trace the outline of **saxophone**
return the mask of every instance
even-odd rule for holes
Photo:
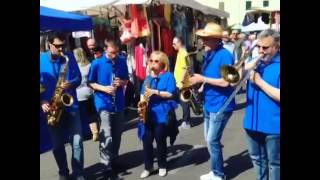
[[[142,113],[141,117],[141,121],[142,119],[143,123],[146,123],[147,117],[147,112],[148,114],[147,110],[149,103],[149,99],[148,97],[144,95],[143,98],[144,96],[143,100],[139,101],[137,107],[138,105],[138,107],[140,110],[141,115]],[[150,82],[147,80],[145,87],[147,87],[144,89],[149,88],[150,88]]]
[[[201,95],[200,95],[195,87],[196,86],[183,86],[179,97],[181,101],[185,102],[189,102],[190,105],[194,114],[198,115],[202,114],[202,104]],[[190,56],[196,54],[204,48],[202,48],[190,53],[185,57],[187,68],[187,75],[184,77],[191,77],[193,74],[192,68],[192,64],[190,62]],[[189,80],[190,79],[186,78],[182,81],[184,82],[188,82]]]
[[[66,63],[62,66],[62,70],[60,71],[59,78],[57,82],[53,97],[52,97],[50,105],[51,106],[51,110],[47,113],[47,116],[48,124],[52,126],[56,125],[59,123],[61,115],[63,110],[63,106],[71,106],[73,103],[73,97],[69,94],[64,92],[64,91],[61,87],[62,83],[65,82],[67,73],[68,67],[69,58],[61,52],[61,54],[60,55],[64,57],[66,59]]]

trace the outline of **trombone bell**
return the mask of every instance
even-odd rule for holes
[[[221,67],[220,72],[222,76],[223,79],[230,83],[238,83],[240,79],[240,76],[237,70],[237,69],[232,66],[231,66],[226,65]]]

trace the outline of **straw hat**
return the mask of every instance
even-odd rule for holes
[[[204,29],[200,29],[196,31],[196,35],[201,36],[199,37],[203,37],[220,38],[221,40],[223,34],[223,30],[220,25],[217,24],[212,22],[211,22],[207,23],[207,24]]]

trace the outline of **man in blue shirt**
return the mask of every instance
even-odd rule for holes
[[[81,74],[73,54],[69,53],[64,53],[69,58],[66,79],[66,81],[62,83],[61,88],[63,88],[65,93],[67,93],[71,95],[74,101],[72,105],[68,107],[63,107],[63,111],[59,123],[55,126],[48,125],[49,132],[52,140],[53,148],[53,154],[59,169],[59,179],[64,180],[68,179],[69,173],[66,157],[65,147],[64,130],[68,130],[71,137],[72,155],[72,164],[73,174],[77,180],[84,180],[83,173],[83,145],[81,123],[79,115],[78,104],[76,93],[76,88],[81,84]],[[45,91],[40,96],[42,112],[47,113],[52,110],[51,100],[54,94],[59,76],[66,62],[66,59],[60,55],[65,45],[65,37],[57,32],[49,36],[49,51],[40,55],[40,83],[45,87]]]
[[[125,102],[123,86],[125,85],[128,79],[128,70],[125,56],[118,56],[119,47],[114,40],[110,39],[110,40],[105,41],[106,51],[100,59],[96,59],[92,62],[88,78],[89,84],[94,90],[96,108],[100,116],[101,123],[99,139],[100,137],[100,148],[99,146],[101,163],[105,165],[105,170],[110,171],[112,162],[118,155],[120,146],[122,130],[122,125],[124,117],[124,108]]]
[[[221,77],[220,70],[221,66],[226,65],[233,65],[233,58],[231,53],[223,47],[222,38],[223,31],[220,25],[213,23],[208,23],[205,28],[197,31],[196,34],[203,39],[206,53],[205,56],[205,60],[203,68],[203,75],[195,74],[190,78],[191,84],[200,83],[204,83],[204,89],[203,91],[204,95],[204,133],[210,155],[211,165],[211,171],[207,174],[201,176],[200,180],[222,180],[224,176],[222,149],[220,140],[224,129],[235,107],[235,102],[234,98],[224,111],[218,114],[220,109],[226,101],[233,91],[234,88],[230,86],[230,84]]]
[[[257,66],[256,70],[252,71],[251,78],[247,85],[247,106],[244,121],[244,125],[247,135],[249,153],[256,171],[257,180],[266,180],[270,179],[275,180],[280,180],[280,34],[274,30],[268,29],[260,33],[258,37],[257,47],[259,48],[259,53],[263,57],[259,60],[253,60],[246,65],[246,69],[251,69]]]

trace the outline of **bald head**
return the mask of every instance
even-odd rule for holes
[[[87,41],[87,45],[88,49],[92,50],[93,49],[96,47],[96,43],[95,39],[91,38],[90,37]]]

